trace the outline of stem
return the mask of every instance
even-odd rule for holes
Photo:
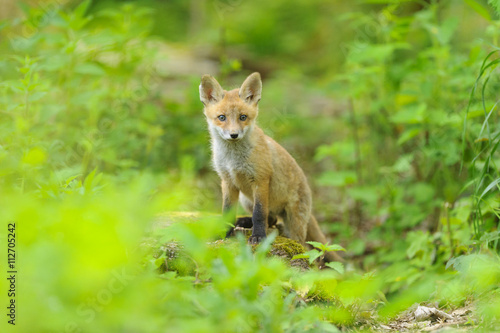
[[[353,98],[349,99],[349,106],[352,125],[352,131],[353,139],[355,147],[355,167],[357,176],[360,184],[362,185],[363,183],[362,171],[361,164],[362,160],[361,162],[360,142],[358,132],[358,125],[356,116],[352,99]]]
[[[352,123],[352,132],[355,149],[355,166],[356,172],[358,179],[358,184],[363,185],[362,165],[360,147],[360,141],[358,131],[358,125],[353,102],[351,97],[349,100],[351,121]],[[354,213],[357,220],[355,225],[360,226],[362,219],[362,214],[361,203],[359,199],[355,200]]]
[[[224,68],[222,65],[227,61],[226,46],[226,28],[222,25],[219,30],[219,61],[222,68]],[[222,69],[220,75],[222,79],[225,79],[227,71]]]
[[[449,241],[450,245],[451,257],[455,256],[454,255],[453,238],[453,233],[452,233],[450,220],[449,213],[449,209],[451,206],[452,205],[448,202],[447,201],[444,205],[446,219],[448,232]]]
[[[29,104],[29,92],[30,91],[26,90],[25,95],[25,119],[28,120],[29,110],[30,105]]]

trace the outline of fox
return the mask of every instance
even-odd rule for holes
[[[222,198],[222,215],[236,221],[236,206],[239,201],[245,210],[252,214],[251,218],[240,218],[234,225],[253,229],[248,241],[251,244],[257,244],[266,238],[267,228],[275,225],[279,217],[283,222],[284,236],[297,241],[305,246],[307,241],[314,241],[326,244],[327,240],[312,213],[312,193],[304,173],[293,157],[279,144],[266,134],[257,126],[256,121],[259,113],[258,104],[261,99],[262,81],[259,73],[255,72],[246,78],[241,87],[228,91],[224,90],[215,78],[207,74],[202,76],[199,88],[200,99],[204,106],[204,113],[211,139],[213,165],[221,180]],[[326,252],[325,261],[342,260],[335,252]]]

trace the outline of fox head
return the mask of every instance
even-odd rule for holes
[[[258,112],[258,103],[261,97],[262,85],[260,74],[256,72],[247,77],[240,88],[229,91],[223,90],[219,83],[210,75],[203,75],[199,88],[201,101],[204,105],[204,112],[212,135],[218,135],[224,140],[231,142],[243,139],[253,128]]]

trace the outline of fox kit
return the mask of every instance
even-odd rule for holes
[[[266,237],[267,226],[275,224],[279,216],[284,221],[284,235],[303,244],[307,241],[317,241],[326,244],[326,239],[311,211],[312,207],[311,191],[302,170],[293,158],[282,146],[266,135],[256,124],[258,113],[258,103],[261,98],[262,85],[260,73],[253,73],[247,78],[239,89],[225,91],[213,77],[204,74],[199,88],[201,101],[204,105],[204,113],[207,120],[212,143],[213,161],[215,168],[222,181],[223,205],[223,214],[234,212],[233,206],[239,201],[248,212],[252,212],[252,219],[243,219],[237,223],[250,227],[253,225],[252,234],[249,239],[249,243],[258,243]],[[325,258],[330,261],[339,258],[331,251]]]

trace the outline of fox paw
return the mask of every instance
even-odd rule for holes
[[[264,240],[267,237],[265,236],[255,236],[253,235],[249,237],[248,242],[250,244],[257,244]]]

